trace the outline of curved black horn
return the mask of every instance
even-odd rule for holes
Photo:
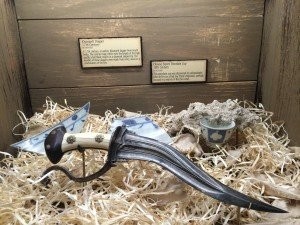
[[[163,167],[188,184],[207,195],[225,203],[260,211],[282,213],[287,212],[283,210],[245,195],[225,185],[208,174],[196,165],[177,150],[171,146],[146,137],[139,136],[123,128],[119,127],[116,130],[111,143],[109,151],[113,151],[116,155],[112,157],[113,161],[134,160],[143,160],[153,162]]]

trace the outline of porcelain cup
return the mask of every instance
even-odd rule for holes
[[[212,145],[221,144],[219,145],[226,143],[229,139],[234,131],[236,125],[234,121],[230,122],[232,123],[224,124],[212,124],[209,119],[209,117],[205,117],[200,120],[200,122],[202,134],[207,143],[208,144]]]

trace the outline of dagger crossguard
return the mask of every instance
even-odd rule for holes
[[[64,153],[76,149],[78,145],[84,148],[95,148],[108,149],[107,161],[101,169],[95,173],[88,176],[79,178],[72,175],[66,168],[55,165],[49,168],[43,173],[45,174],[53,170],[59,170],[63,172],[72,180],[79,182],[86,182],[99,177],[109,170],[115,163],[130,160],[140,160],[153,162],[161,166],[172,173],[180,179],[191,186],[205,194],[225,203],[235,205],[241,207],[262,211],[281,213],[287,212],[283,210],[245,195],[225,185],[214,178],[197,166],[190,160],[181,153],[171,146],[153,139],[139,136],[129,131],[124,127],[117,127],[115,131],[112,135],[95,133],[68,134],[63,127],[57,127],[49,135],[46,139],[45,144],[46,153],[49,159],[53,163],[58,163],[62,157]],[[73,141],[68,141],[73,134]]]

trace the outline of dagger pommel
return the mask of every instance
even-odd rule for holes
[[[45,140],[45,143],[44,143],[46,154],[49,160],[54,164],[58,163],[66,152],[79,149],[79,147],[86,148],[108,149],[111,137],[111,134],[94,133],[88,132],[90,133],[78,133],[76,134],[66,133],[66,128],[63,126],[59,126],[52,130]]]
[[[66,134],[66,129],[64,126],[60,126],[58,127],[53,129],[49,134],[45,140],[44,145],[46,154],[49,160],[54,164],[58,163],[61,159],[64,153],[63,152],[61,148],[62,146],[62,142],[65,132]]]

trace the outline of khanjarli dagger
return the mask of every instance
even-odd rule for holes
[[[169,145],[150,138],[140,136],[128,130],[123,126],[117,127],[113,134],[89,133],[82,133],[74,134],[66,133],[65,127],[61,126],[52,130],[45,140],[45,148],[46,154],[50,161],[54,164],[58,163],[65,153],[79,148],[85,148],[108,149],[108,154],[107,159],[103,167],[95,173],[84,177],[74,177],[66,168],[56,165],[50,167],[44,171],[44,175],[53,170],[59,170],[66,174],[68,178],[77,182],[86,182],[98,178],[114,166],[116,162],[121,162],[131,160],[138,160],[154,162],[172,173],[180,179],[191,186],[205,194],[222,202],[250,209],[261,211],[277,213],[285,213],[286,211],[265,203],[243,194],[223,184],[205,172],[176,149]]]

